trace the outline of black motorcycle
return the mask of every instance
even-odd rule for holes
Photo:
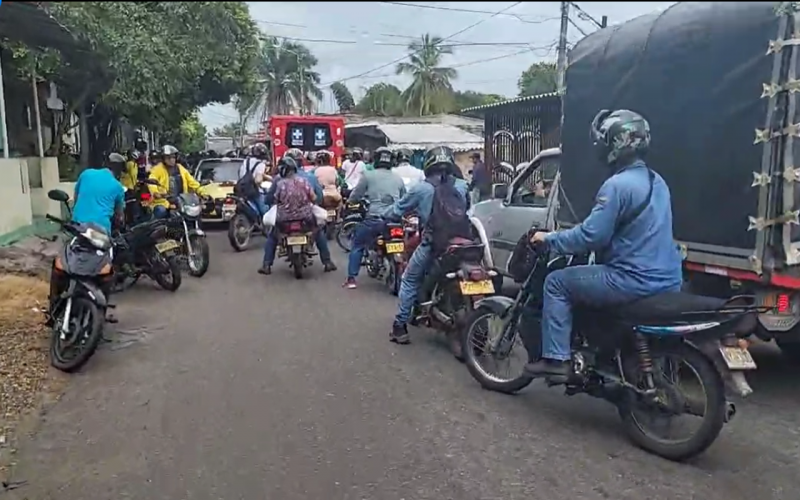
[[[263,234],[263,226],[262,219],[256,206],[252,201],[232,194],[228,195],[223,205],[223,220],[229,207],[235,207],[228,223],[228,238],[231,245],[238,253],[248,249],[253,233]]]
[[[335,239],[342,250],[346,252],[350,252],[352,248],[352,239],[354,230],[366,217],[369,207],[369,200],[361,200],[353,202],[347,201],[344,203],[341,221],[337,226],[335,232]]]
[[[163,219],[155,219],[129,227],[123,232],[116,235],[114,239],[114,248],[116,252],[114,260],[115,272],[115,291],[122,291],[132,286],[143,276],[148,276],[165,290],[174,292],[182,285],[182,278],[180,262],[180,245],[176,240],[167,238],[168,226],[168,221]]]
[[[305,268],[312,265],[312,255],[311,246],[314,240],[314,228],[308,225],[306,221],[296,220],[298,221],[289,221],[279,222],[274,229],[277,233],[277,237],[280,255],[285,255],[296,279],[301,279]]]
[[[203,277],[209,268],[210,250],[205,233],[200,227],[200,220],[203,208],[199,196],[194,193],[184,193],[167,198],[175,207],[170,216],[168,227],[168,237],[180,243],[181,261],[185,262],[190,275],[196,277]]]
[[[670,460],[683,460],[701,453],[713,443],[724,425],[735,413],[735,407],[726,401],[724,377],[733,382],[741,397],[752,392],[742,372],[756,367],[745,343],[737,338],[746,336],[755,327],[756,313],[764,309],[753,306],[751,298],[719,299],[674,292],[657,295],[624,306],[599,309],[577,308],[573,310],[572,368],[567,378],[546,377],[549,386],[565,385],[567,396],[581,393],[604,399],[616,405],[629,438],[641,448]],[[516,298],[494,296],[480,301],[468,321],[463,347],[469,372],[484,388],[509,394],[517,392],[531,383],[534,378],[520,369],[510,374],[496,374],[493,367],[510,364],[517,346],[523,354],[520,364],[541,356],[541,321],[544,281],[550,272],[584,262],[570,256],[552,257],[542,250],[529,246],[514,278],[524,282]],[[674,430],[672,423],[677,416],[689,414],[702,418],[699,428],[686,439],[657,437],[658,429]],[[682,363],[697,380],[688,386],[691,392],[683,393],[680,388],[687,373],[677,370]]]
[[[90,224],[79,224],[68,222],[48,214],[47,219],[60,224],[63,230],[70,237],[54,260],[52,269],[50,305],[46,313],[48,326],[52,329],[49,354],[52,366],[64,372],[72,372],[81,368],[92,356],[102,340],[107,310],[111,307],[108,302],[108,295],[113,277],[113,255],[111,238],[100,228]],[[52,190],[47,193],[50,199],[66,203],[70,197],[62,190]]]

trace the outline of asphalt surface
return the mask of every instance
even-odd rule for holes
[[[383,500],[600,499],[797,499],[800,482],[800,399],[797,387],[800,371],[785,365],[770,350],[758,358],[763,369],[750,379],[757,392],[739,407],[738,415],[706,454],[687,464],[674,464],[636,449],[623,436],[614,408],[584,396],[564,397],[562,391],[535,384],[516,397],[483,391],[431,331],[414,329],[412,346],[389,344],[388,328],[396,302],[374,281],[363,276],[359,290],[342,290],[344,255],[334,251],[340,271],[325,275],[317,261],[303,281],[294,280],[286,263],[277,263],[270,278],[255,274],[261,251],[234,254],[223,234],[211,234],[212,260],[210,272],[200,280],[185,276],[182,288],[174,294],[155,289],[150,282],[141,283],[118,299],[119,331],[74,380],[64,397],[46,415],[37,435],[22,444],[12,479],[28,481],[28,486],[0,496],[12,499],[226,499],[379,499]]]

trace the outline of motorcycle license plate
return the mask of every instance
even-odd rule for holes
[[[156,250],[160,253],[164,253],[174,249],[178,249],[180,245],[174,240],[166,240],[155,245]]]
[[[229,210],[223,209],[222,213],[222,217],[224,221],[230,221],[233,217],[235,213],[235,209]]]
[[[328,218],[331,219],[336,217],[336,210],[328,210],[327,213]]]
[[[389,242],[388,244],[387,242],[385,247],[387,253],[390,254],[400,253],[404,251],[404,243],[402,242]]]
[[[493,294],[495,290],[491,280],[482,280],[480,281],[461,281],[460,284],[461,293],[464,295],[478,295]]]
[[[308,241],[306,236],[288,236],[286,242],[287,246],[303,245],[307,244]]]
[[[730,370],[752,370],[757,368],[756,364],[752,356],[747,349],[739,347],[720,347],[720,351],[727,366]]]

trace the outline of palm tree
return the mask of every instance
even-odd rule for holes
[[[340,82],[334,82],[330,88],[335,99],[340,113],[344,113],[351,112],[355,106],[355,101],[350,91],[344,83]]]
[[[314,101],[322,98],[323,94],[319,88],[320,76],[314,69],[318,62],[317,58],[302,44],[267,36],[262,43],[258,71],[261,79],[259,92],[250,114],[257,109],[262,109],[271,114],[287,114],[295,108],[301,113],[314,108]]]
[[[444,112],[452,106],[453,92],[451,81],[457,77],[457,71],[452,68],[440,66],[443,56],[453,54],[452,47],[442,46],[443,38],[425,34],[418,40],[411,43],[408,47],[410,54],[408,62],[401,62],[396,67],[396,75],[404,74],[411,75],[413,79],[411,84],[404,92],[405,105],[409,113],[420,116]]]

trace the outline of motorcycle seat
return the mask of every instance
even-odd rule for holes
[[[729,304],[726,299],[697,295],[680,291],[659,294],[641,299],[619,306],[611,308],[611,312],[614,316],[627,322],[642,325],[662,324],[672,322],[698,321],[721,314]],[[741,306],[731,306],[740,310]]]

